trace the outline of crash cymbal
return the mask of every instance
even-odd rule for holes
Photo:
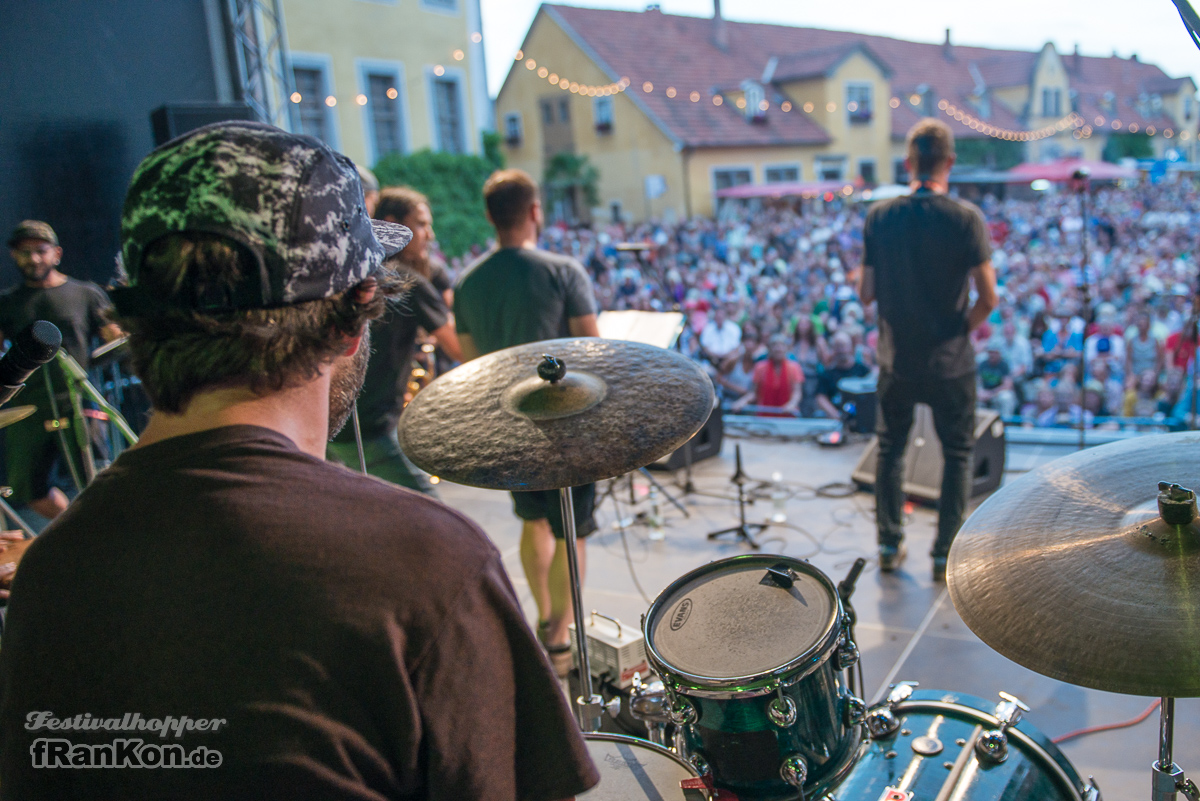
[[[0,429],[24,419],[33,414],[38,408],[34,405],[23,405],[0,410]]]
[[[425,471],[460,484],[503,490],[543,490],[574,486],[617,476],[644,466],[677,449],[702,427],[714,407],[712,382],[699,366],[678,352],[631,342],[581,338],[543,341],[498,351],[467,363],[439,377],[415,397],[402,414],[399,432],[404,453]],[[562,372],[543,355],[553,356],[566,371]]]
[[[1135,438],[1059,458],[1007,485],[981,505],[958,533],[949,556],[948,589],[961,618],[984,642],[1016,663],[1064,682],[1107,691],[1147,696],[1200,697],[1200,532],[1194,494],[1182,488],[1200,489],[1200,433],[1183,433]]]

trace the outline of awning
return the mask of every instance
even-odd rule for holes
[[[718,198],[737,198],[741,199],[756,198],[815,197],[829,192],[842,194],[848,186],[853,192],[854,184],[848,181],[810,181],[808,182],[786,182],[762,184],[745,184],[720,190],[715,193]]]
[[[1010,182],[1023,182],[1041,179],[1057,182],[1070,181],[1077,170],[1084,169],[1088,170],[1090,180],[1116,180],[1138,178],[1137,170],[1106,162],[1077,159],[1067,159],[1049,163],[1023,163],[1009,170]]]

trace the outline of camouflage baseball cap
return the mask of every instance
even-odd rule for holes
[[[60,244],[53,228],[47,223],[35,220],[24,220],[17,225],[7,241],[8,247],[13,248],[23,240],[35,240],[44,241],[56,246]]]
[[[196,129],[156,149],[137,167],[126,197],[121,221],[121,259],[127,283],[112,294],[121,313],[135,313],[163,300],[144,296],[138,281],[146,250],[159,238],[179,231],[218,234],[244,246],[258,262],[259,274],[223,298],[204,298],[202,310],[215,311],[279,306],[332,297],[373,275],[388,257],[401,250],[411,240],[411,232],[403,226],[369,219],[364,206],[364,194],[355,164],[318,139],[251,122],[225,122]]]

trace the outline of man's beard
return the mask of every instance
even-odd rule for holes
[[[40,283],[46,280],[50,273],[56,267],[53,265],[44,264],[40,266],[30,264],[20,267],[19,270],[26,282],[33,283]]]
[[[342,429],[352,413],[356,399],[364,383],[370,354],[370,332],[368,326],[364,331],[359,347],[354,356],[342,359],[335,363],[331,378],[329,397],[328,439],[332,440]]]

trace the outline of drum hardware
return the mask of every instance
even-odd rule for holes
[[[640,674],[635,673],[629,705],[630,714],[646,726],[649,740],[663,747],[668,747],[667,738],[667,725],[673,722],[668,710],[668,701],[665,689],[661,680],[656,679],[650,682],[642,682]]]
[[[882,739],[888,737],[899,729],[900,722],[895,713],[900,704],[909,699],[920,682],[908,681],[902,681],[892,686],[885,702],[870,709],[865,718],[865,724],[871,739]]]
[[[1163,697],[1160,709],[1160,732],[1159,757],[1152,765],[1152,801],[1175,801],[1177,794],[1183,794],[1187,801],[1200,801],[1200,790],[1194,782],[1186,777],[1183,770],[1173,762],[1174,697]]]
[[[760,533],[769,527],[770,523],[746,523],[745,509],[747,504],[747,495],[745,491],[745,485],[749,479],[743,471],[740,448],[740,444],[735,446],[736,470],[730,480],[737,486],[737,500],[739,515],[739,525],[709,533],[706,539],[713,540],[728,534],[734,534],[738,542],[743,542],[757,551],[761,546],[754,538],[754,534]],[[748,503],[753,504],[754,499],[751,495]]]
[[[841,699],[843,706],[843,713],[846,727],[854,727],[864,722],[867,714],[867,707],[865,702],[860,698],[847,691],[842,694]]]
[[[780,774],[785,782],[795,788],[799,794],[799,801],[804,801],[803,787],[808,777],[808,767],[803,757],[797,754],[792,754],[785,758],[780,768]]]
[[[547,340],[509,348],[480,357],[438,377],[409,403],[397,429],[402,449],[417,466],[444,479],[471,486],[508,490],[559,490],[572,599],[581,694],[575,701],[581,727],[586,733],[597,729],[603,708],[601,696],[594,694],[584,617],[573,501],[570,487],[615,477],[640,468],[679,447],[704,425],[713,405],[713,386],[707,375],[684,355],[647,345],[590,338]],[[628,434],[631,421],[637,426],[635,437]]]
[[[768,704],[768,716],[773,724],[785,730],[795,724],[797,716],[797,705],[792,698],[783,694],[782,685],[777,689],[777,697]]]
[[[1008,744],[1007,731],[1019,722],[1023,712],[1029,712],[1029,707],[1017,698],[1005,692],[998,693],[1003,700],[997,707],[994,714],[1000,724],[997,728],[982,733],[975,742],[975,749],[981,759],[998,764],[1004,762],[1008,756]]]
[[[857,615],[851,601],[858,580],[866,564],[866,559],[860,557],[855,560],[846,576],[837,586],[837,593],[845,612],[843,623],[846,635],[838,651],[839,669],[847,670],[847,679],[850,687],[856,689],[859,698],[865,698],[861,665],[859,664],[860,656],[854,637],[854,630],[857,620]]]
[[[712,801],[711,784],[687,761],[656,744],[623,735],[604,733],[585,733],[584,737],[589,755],[600,773],[600,783],[576,797],[590,801],[658,801],[681,798],[685,801]]]

